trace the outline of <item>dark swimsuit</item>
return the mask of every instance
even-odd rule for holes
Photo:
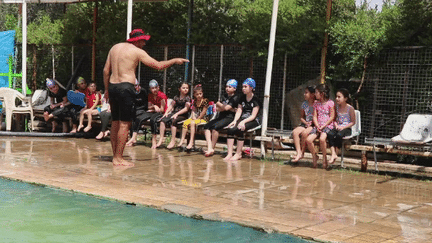
[[[128,82],[124,82],[115,84],[109,83],[109,98],[111,109],[112,121],[131,121],[135,117],[135,113],[133,108],[134,106],[134,101],[136,96],[136,92],[133,84]]]

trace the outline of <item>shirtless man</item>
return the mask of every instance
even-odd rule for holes
[[[105,89],[105,97],[109,99],[112,115],[111,138],[111,143],[113,151],[113,165],[133,166],[135,164],[124,160],[123,153],[128,136],[134,114],[132,109],[135,97],[135,90],[134,86],[136,78],[134,73],[139,62],[141,62],[145,65],[158,70],[162,70],[176,64],[181,65],[189,60],[181,58],[176,58],[165,61],[158,61],[149,56],[142,48],[151,37],[144,34],[143,30],[139,29],[135,29],[129,34],[130,38],[125,42],[116,44],[110,49],[103,72]]]

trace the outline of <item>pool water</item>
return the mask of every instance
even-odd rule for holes
[[[141,206],[132,206],[113,201],[101,199],[81,194],[38,186],[25,183],[7,180],[0,178],[0,242],[237,242],[310,242],[305,240],[282,234],[268,234],[232,223],[197,220]]]

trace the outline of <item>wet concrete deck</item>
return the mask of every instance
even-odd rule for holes
[[[198,152],[190,154],[162,149],[154,151],[144,145],[126,148],[125,154],[128,160],[134,161],[136,165],[131,168],[114,168],[109,161],[111,153],[110,142],[97,142],[91,139],[31,138],[1,137],[0,142],[0,176],[67,189],[114,199],[126,202],[145,205],[189,216],[213,220],[230,221],[245,225],[299,236],[320,241],[347,242],[432,242],[432,181],[422,181],[341,170],[333,170],[329,171],[301,166],[294,167],[275,162],[252,159],[244,159],[238,162],[224,162],[219,154],[208,159]]]

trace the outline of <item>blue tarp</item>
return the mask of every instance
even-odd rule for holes
[[[10,56],[14,57],[15,37],[15,30],[12,30],[8,31],[0,32],[0,73],[8,73],[9,71],[9,67],[8,63],[9,57]],[[0,76],[0,87],[9,87],[8,79],[9,78],[4,76]]]

